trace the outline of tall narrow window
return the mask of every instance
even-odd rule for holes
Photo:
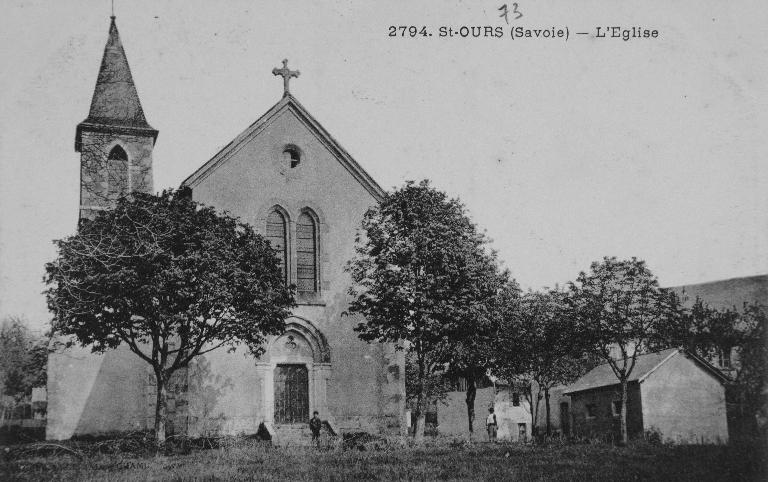
[[[720,349],[718,352],[718,363],[720,368],[727,369],[731,368],[731,349]]]
[[[274,251],[280,262],[279,266],[284,279],[287,283],[288,278],[287,273],[287,225],[285,217],[278,210],[272,210],[267,218],[267,229],[266,231],[267,239],[271,244]]]
[[[296,227],[297,247],[297,290],[301,292],[317,292],[317,256],[316,227],[315,220],[306,212],[299,217]]]
[[[115,199],[124,196],[128,193],[128,156],[124,149],[120,146],[116,144],[109,153],[107,159],[107,186],[109,199]]]

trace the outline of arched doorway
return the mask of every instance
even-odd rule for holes
[[[264,393],[262,410],[264,414],[264,421],[278,425],[305,423],[309,421],[312,411],[316,410],[321,413],[321,417],[328,417],[326,398],[326,388],[331,369],[330,352],[325,337],[309,320],[297,317],[291,317],[286,322],[286,330],[284,334],[271,340],[266,353],[256,368],[262,372]]]

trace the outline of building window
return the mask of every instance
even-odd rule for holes
[[[123,148],[119,145],[115,145],[108,155],[108,160],[116,160],[127,161],[128,159],[127,154]]]
[[[288,279],[287,258],[287,223],[285,217],[278,210],[274,209],[270,213],[267,218],[267,223],[266,236],[279,260],[279,268],[285,282],[287,283]]]
[[[425,414],[425,424],[438,425],[438,413],[434,407],[432,410],[428,410]]]
[[[622,401],[620,400],[614,400],[611,405],[612,407],[612,414],[615,416],[619,416],[621,413],[621,409]]]
[[[726,369],[730,369],[732,365],[731,364],[731,349],[720,349],[718,352],[718,364],[720,368]]]
[[[512,402],[513,406],[517,407],[520,406],[520,394],[517,392],[513,392],[512,395]]]
[[[112,148],[107,157],[107,187],[109,199],[116,199],[124,196],[128,194],[129,188],[128,184],[129,166],[127,153],[119,144]]]
[[[296,225],[296,232],[297,244],[296,248],[297,264],[297,290],[300,292],[317,292],[317,232],[315,220],[307,212],[303,212],[299,218]]]
[[[586,418],[588,419],[592,419],[596,417],[596,408],[595,404],[586,404],[585,409],[586,407]]]
[[[286,145],[282,153],[284,164],[291,168],[295,168],[299,166],[302,157],[300,149],[294,145]]]

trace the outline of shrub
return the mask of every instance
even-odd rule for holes
[[[649,444],[653,445],[658,446],[662,444],[663,438],[661,431],[655,427],[652,426],[644,432],[644,438]]]

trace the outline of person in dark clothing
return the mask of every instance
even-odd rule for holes
[[[320,433],[322,425],[322,422],[317,411],[313,411],[313,417],[310,419],[309,426],[312,436],[312,441],[314,445],[319,447],[320,441]]]

